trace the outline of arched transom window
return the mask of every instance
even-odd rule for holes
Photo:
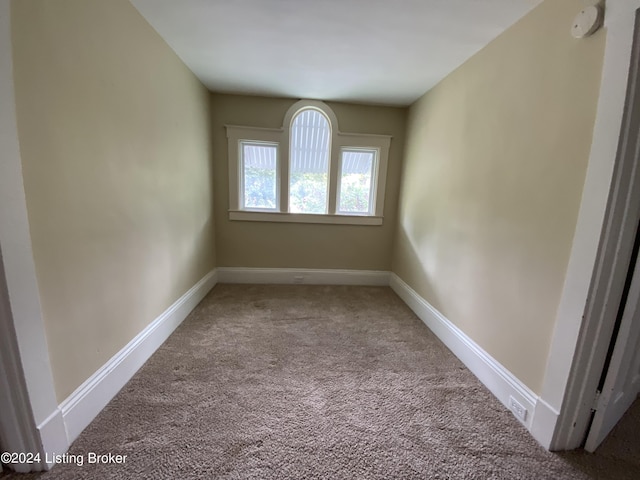
[[[294,117],[290,127],[289,176],[289,212],[294,213],[303,213],[322,214],[327,213],[331,140],[331,124],[325,115],[316,109],[306,108],[297,113]]]

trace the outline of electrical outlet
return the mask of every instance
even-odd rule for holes
[[[510,395],[509,402],[509,406],[514,415],[523,422],[527,421],[526,420],[527,414],[527,409],[520,403],[514,398]]]
[[[296,284],[302,284],[304,280],[304,276],[302,275],[295,275],[293,278],[293,283]]]

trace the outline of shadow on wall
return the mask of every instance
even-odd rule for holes
[[[392,271],[406,283],[412,287],[416,292],[444,315],[441,309],[442,304],[435,288],[434,282],[432,282],[428,273],[430,269],[427,261],[423,260],[418,253],[420,250],[420,237],[414,236],[412,237],[407,228],[401,221],[398,226],[396,234],[396,242],[394,248],[395,254]],[[402,258],[403,265],[414,265],[410,272],[405,269],[398,268],[398,258]]]
[[[210,259],[213,256],[213,265],[215,265],[215,238],[211,233],[214,227],[214,223],[213,212],[209,216],[201,218],[201,223],[195,233],[192,226],[190,227],[193,235],[175,239],[178,246],[175,258],[167,256],[166,260],[168,264],[168,278],[172,278],[180,285],[186,286],[185,293],[191,286],[192,278],[201,278],[208,274],[210,270],[209,266],[200,261],[198,256],[200,252],[209,252]]]

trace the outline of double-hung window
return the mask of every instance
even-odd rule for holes
[[[240,141],[240,167],[241,177],[240,181],[241,203],[242,210],[270,211],[278,211],[278,190],[277,186],[278,170],[278,143],[248,141]]]
[[[348,147],[341,149],[338,189],[338,200],[337,213],[345,215],[374,215],[378,159],[379,153],[377,149]]]
[[[293,105],[286,114],[282,128],[276,129],[236,126],[226,126],[229,151],[229,215],[231,220],[380,225],[382,220],[388,153],[391,137],[387,135],[369,134],[347,134],[339,131],[337,119],[332,110],[323,102],[303,100]]]

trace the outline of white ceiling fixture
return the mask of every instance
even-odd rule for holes
[[[572,36],[575,38],[583,38],[591,35],[602,26],[603,20],[603,11],[600,5],[593,5],[584,8],[578,13],[573,22],[571,29]]]
[[[536,6],[540,0],[181,0],[131,0],[133,4],[187,65],[210,90],[219,92],[264,95],[404,106],[410,104]]]

